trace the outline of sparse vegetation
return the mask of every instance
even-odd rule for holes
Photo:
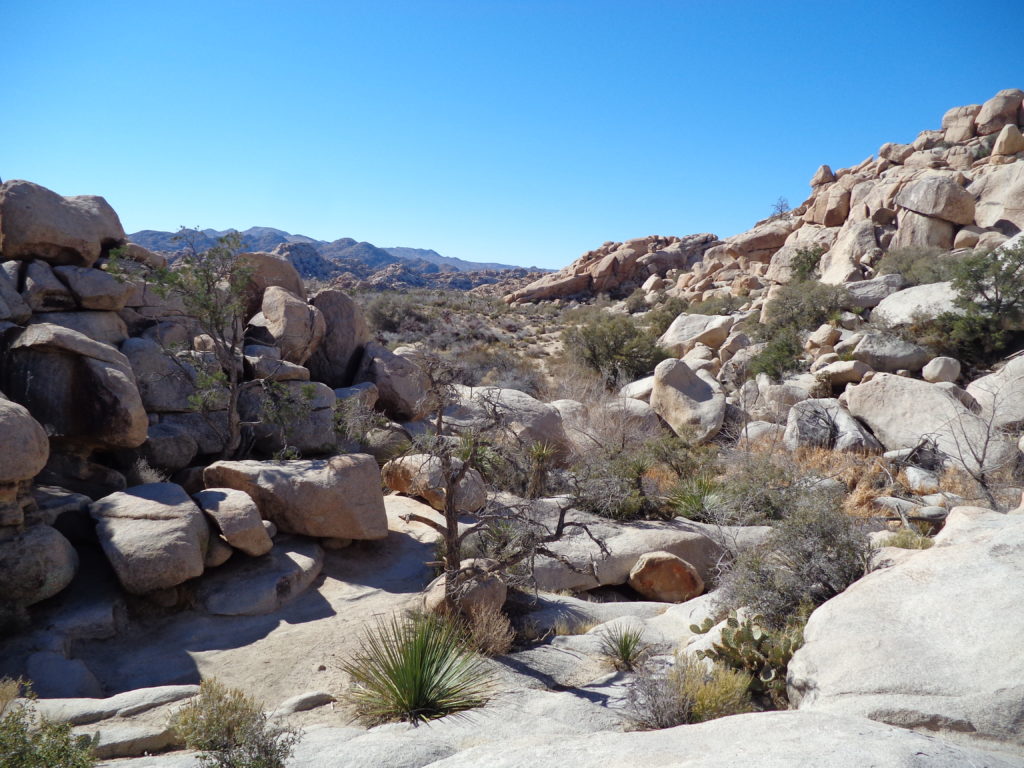
[[[812,246],[798,249],[791,260],[790,265],[794,281],[800,283],[819,278],[819,263],[826,250],[825,246]]]
[[[0,768],[90,768],[97,763],[93,753],[94,741],[88,736],[77,736],[72,733],[71,725],[66,723],[56,723],[43,718],[36,718],[32,688],[10,678],[1,678],[0,683]],[[24,686],[24,700],[19,702],[14,701]]]
[[[601,635],[600,646],[602,653],[616,669],[631,671],[641,665],[649,650],[646,644],[643,640],[644,632],[642,628],[623,623],[618,623],[604,630]]]
[[[931,548],[935,542],[930,538],[914,530],[904,528],[885,539],[884,544],[886,546],[908,549],[921,550]]]
[[[421,722],[483,705],[489,696],[489,678],[481,658],[474,653],[464,632],[455,622],[433,616],[420,615],[409,618],[378,619],[374,626],[364,630],[359,651],[341,665],[353,681],[348,696],[360,720],[369,725],[393,721]]]
[[[949,281],[953,279],[959,258],[942,249],[931,247],[910,247],[889,250],[879,262],[876,270],[879,275],[890,274],[899,274],[912,286]]]
[[[629,688],[627,704],[627,719],[635,730],[653,730],[700,722],[752,711],[753,707],[749,690],[751,679],[749,674],[731,669],[721,664],[708,664],[690,655],[677,652],[675,663],[664,675],[650,668],[639,669]]]
[[[610,390],[651,373],[658,362],[665,359],[666,353],[656,346],[657,336],[627,316],[610,314],[600,311],[592,314],[580,324],[568,328],[563,332],[562,341],[567,354],[604,377],[606,387]]]
[[[184,705],[172,716],[170,724],[188,748],[200,751],[199,764],[213,768],[284,768],[301,736],[301,732],[293,728],[271,724],[260,703],[249,697],[243,691],[226,687],[215,679],[206,679],[200,685],[199,695]]]

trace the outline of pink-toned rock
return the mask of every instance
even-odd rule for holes
[[[1024,99],[1024,91],[1017,89],[1007,89],[998,92],[995,96],[985,102],[975,119],[975,123],[977,134],[983,136],[999,132],[1005,125],[1017,122]]]
[[[630,571],[627,583],[639,593],[650,600],[675,603],[685,602],[703,593],[705,585],[703,580],[694,566],[674,554],[662,550],[642,555]]]

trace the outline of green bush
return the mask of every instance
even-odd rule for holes
[[[888,251],[879,262],[876,271],[878,275],[891,274],[900,274],[912,286],[949,281],[953,279],[959,258],[940,248],[928,247],[908,247]]]
[[[803,498],[799,507],[790,511],[773,529],[762,545],[741,552],[723,573],[720,582],[719,603],[728,608],[746,607],[761,615],[767,627],[782,629],[800,605],[817,606],[840,593],[868,571],[872,548],[861,525],[841,511],[833,499],[824,499],[816,504],[813,495]]]
[[[714,296],[704,301],[696,302],[690,304],[687,311],[691,314],[712,315],[728,315],[737,310],[744,302],[744,300],[736,296],[730,294]]]
[[[718,641],[713,643],[711,649],[697,652],[699,658],[721,664],[730,669],[747,675],[749,692],[767,700],[774,708],[783,709],[787,706],[786,678],[789,661],[803,643],[803,629],[809,611],[798,611],[795,616],[791,616],[782,629],[774,629],[768,626],[761,616],[755,615],[740,620],[735,611],[731,613]],[[701,634],[709,631],[714,622],[709,619],[702,625],[692,625],[690,630]]]
[[[656,345],[657,337],[647,329],[641,327],[629,317],[600,312],[592,315],[581,324],[566,329],[562,335],[563,345],[570,357],[602,375],[607,388],[611,389],[650,374],[656,365],[668,355]]]
[[[390,292],[378,294],[364,306],[364,316],[371,329],[379,333],[395,333],[413,330],[422,333],[433,329],[433,322],[429,315],[422,310],[422,302],[418,297]]]
[[[781,380],[789,373],[799,371],[804,366],[801,357],[803,350],[799,333],[794,327],[782,327],[771,336],[764,349],[753,356],[748,362],[745,369],[747,378],[753,378],[762,373],[766,374],[774,380]]]
[[[812,280],[784,285],[768,306],[768,323],[755,329],[755,334],[766,340],[770,340],[782,329],[793,329],[797,331],[813,331],[824,323],[837,321],[848,298],[847,290],[842,286],[829,285]]]
[[[817,278],[819,275],[818,271],[821,258],[827,249],[823,246],[812,246],[797,250],[790,263],[791,270],[794,282],[803,282]]]
[[[627,716],[633,728],[639,730],[663,729],[753,711],[749,689],[751,680],[750,675],[716,663],[708,667],[704,662],[690,655],[677,653],[674,666],[663,676],[650,669],[640,669],[628,688]]]
[[[199,764],[219,768],[283,768],[301,737],[300,732],[295,729],[269,724],[267,715],[260,704],[237,689],[228,688],[214,679],[201,681],[199,695],[180,708],[171,718],[170,725],[186,746],[199,751]]]
[[[933,540],[917,531],[904,528],[884,540],[884,546],[894,547],[906,549],[921,550],[931,548],[934,544]]]
[[[685,300],[678,297],[670,297],[653,307],[644,317],[644,321],[647,325],[650,333],[656,337],[660,337],[677,317],[688,310],[689,305]]]
[[[95,742],[89,736],[75,736],[69,723],[55,723],[43,718],[36,723],[34,698],[30,688],[25,691],[26,704],[13,702],[20,688],[19,682],[5,678],[0,680],[0,768],[90,768],[96,764],[93,748]]]
[[[482,659],[473,652],[463,631],[456,623],[437,617],[423,615],[405,619],[379,619],[375,626],[364,632],[359,652],[341,665],[353,681],[348,694],[360,720],[370,725],[393,721],[420,722],[481,706],[487,701],[490,680]]]

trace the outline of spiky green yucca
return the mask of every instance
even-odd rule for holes
[[[483,660],[471,650],[462,630],[453,622],[431,616],[379,619],[374,627],[364,632],[359,653],[341,665],[353,681],[349,696],[360,719],[368,724],[396,721],[420,722],[484,705],[490,689],[490,678]]]
[[[648,649],[643,641],[644,629],[620,624],[607,629],[601,636],[601,651],[618,669],[632,670],[642,662]]]

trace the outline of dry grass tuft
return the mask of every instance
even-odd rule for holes
[[[485,605],[469,612],[467,620],[471,646],[479,653],[488,656],[497,656],[507,654],[511,648],[515,637],[515,633],[508,619],[501,609],[490,605]]]

